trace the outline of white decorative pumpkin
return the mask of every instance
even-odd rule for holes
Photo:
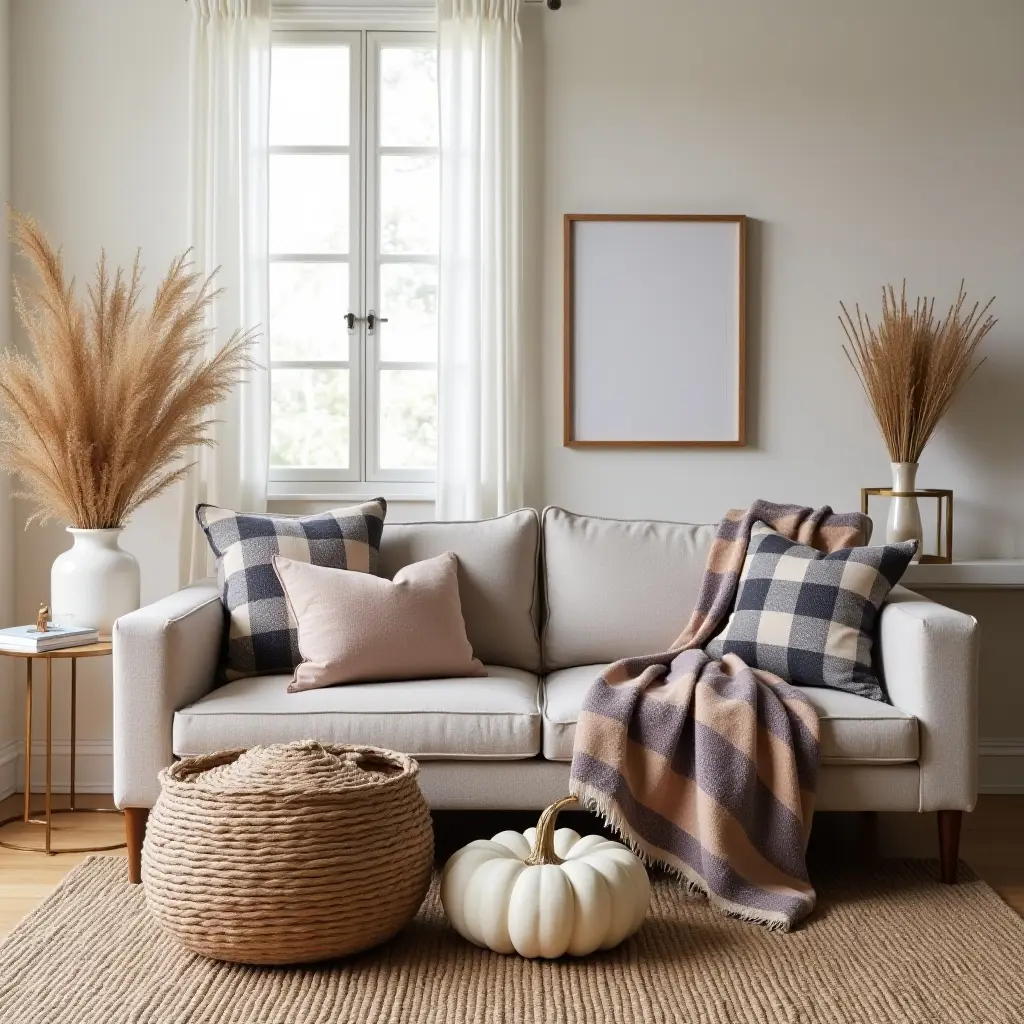
[[[554,827],[560,809],[575,800],[570,796],[544,810],[536,826],[523,833],[504,830],[489,840],[476,840],[455,853],[447,862],[441,879],[441,900],[448,919],[461,936],[478,945],[500,953],[516,952],[525,957],[555,958],[567,954],[579,956],[614,947],[638,930],[647,914],[650,898],[650,884],[644,864],[624,845],[592,835],[581,838],[573,829]]]

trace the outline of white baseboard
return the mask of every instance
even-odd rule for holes
[[[77,744],[76,763],[76,792],[84,794],[110,794],[113,788],[112,743],[108,740],[79,740]],[[66,740],[52,742],[51,788],[53,793],[67,793],[70,789],[70,742]],[[34,740],[32,746],[32,788],[35,793],[45,791],[46,749],[45,742]],[[19,757],[19,780],[24,778],[24,761]]]
[[[22,743],[18,741],[11,741],[0,746],[0,800],[5,799],[22,788],[20,781],[22,777],[19,769]]]
[[[982,794],[1024,794],[1024,738],[995,738],[981,740],[979,747],[979,789]],[[85,794],[110,794],[113,787],[112,746],[109,741],[79,740],[76,764],[76,791]],[[12,741],[0,746],[0,800],[21,790],[24,771],[22,741]],[[53,742],[52,790],[56,793],[69,792],[70,766],[70,743],[64,740]],[[42,792],[45,784],[45,743],[33,741],[32,787],[34,792]]]
[[[979,791],[984,794],[1024,794],[1024,738],[981,739],[979,747]]]
[[[79,740],[77,744],[76,769],[76,792],[83,794],[111,794],[113,786],[112,745],[108,740]],[[12,741],[0,747],[0,800],[23,790],[24,770],[24,741]],[[51,792],[56,793],[68,793],[70,789],[70,741],[56,740],[52,742]],[[32,791],[40,793],[45,791],[46,749],[44,741],[34,740],[32,746]]]

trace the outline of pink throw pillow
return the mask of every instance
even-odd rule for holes
[[[356,682],[453,677],[478,677],[487,675],[468,641],[459,595],[456,556],[450,551],[436,557],[406,566],[390,581],[370,574],[319,566],[276,555],[272,561],[298,629],[298,647],[303,660],[296,668],[288,690],[294,692]]]

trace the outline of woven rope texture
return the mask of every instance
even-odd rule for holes
[[[187,948],[215,959],[252,964],[286,964],[315,961],[347,955],[383,942],[401,930],[414,916],[429,886],[433,856],[433,838],[430,814],[417,782],[418,764],[407,755],[371,747],[329,746],[306,741],[183,759],[160,773],[162,791],[149,819],[143,851],[142,875],[147,905],[155,920]]]
[[[619,947],[581,959],[531,960],[493,953],[463,940],[446,922],[435,883],[413,922],[392,941],[364,954],[312,967],[259,969],[203,959],[188,952],[155,926],[138,886],[128,885],[124,858],[96,857],[76,869],[0,948],[0,1020],[6,1024],[1021,1024],[1024,1004],[1024,922],[963,864],[958,886],[941,885],[936,862],[875,863],[847,872],[822,864],[816,875],[820,901],[815,913],[793,933],[772,932],[717,914],[702,900],[685,898],[677,881],[664,875],[654,881],[651,910],[639,933]]]

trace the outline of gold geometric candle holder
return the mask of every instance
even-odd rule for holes
[[[869,497],[907,497],[919,499],[933,499],[936,503],[936,518],[935,549],[934,553],[922,553],[919,559],[920,564],[952,564],[953,510],[953,491],[944,489],[925,489],[909,491],[897,491],[890,488],[861,488],[861,510],[865,515],[869,515]]]

